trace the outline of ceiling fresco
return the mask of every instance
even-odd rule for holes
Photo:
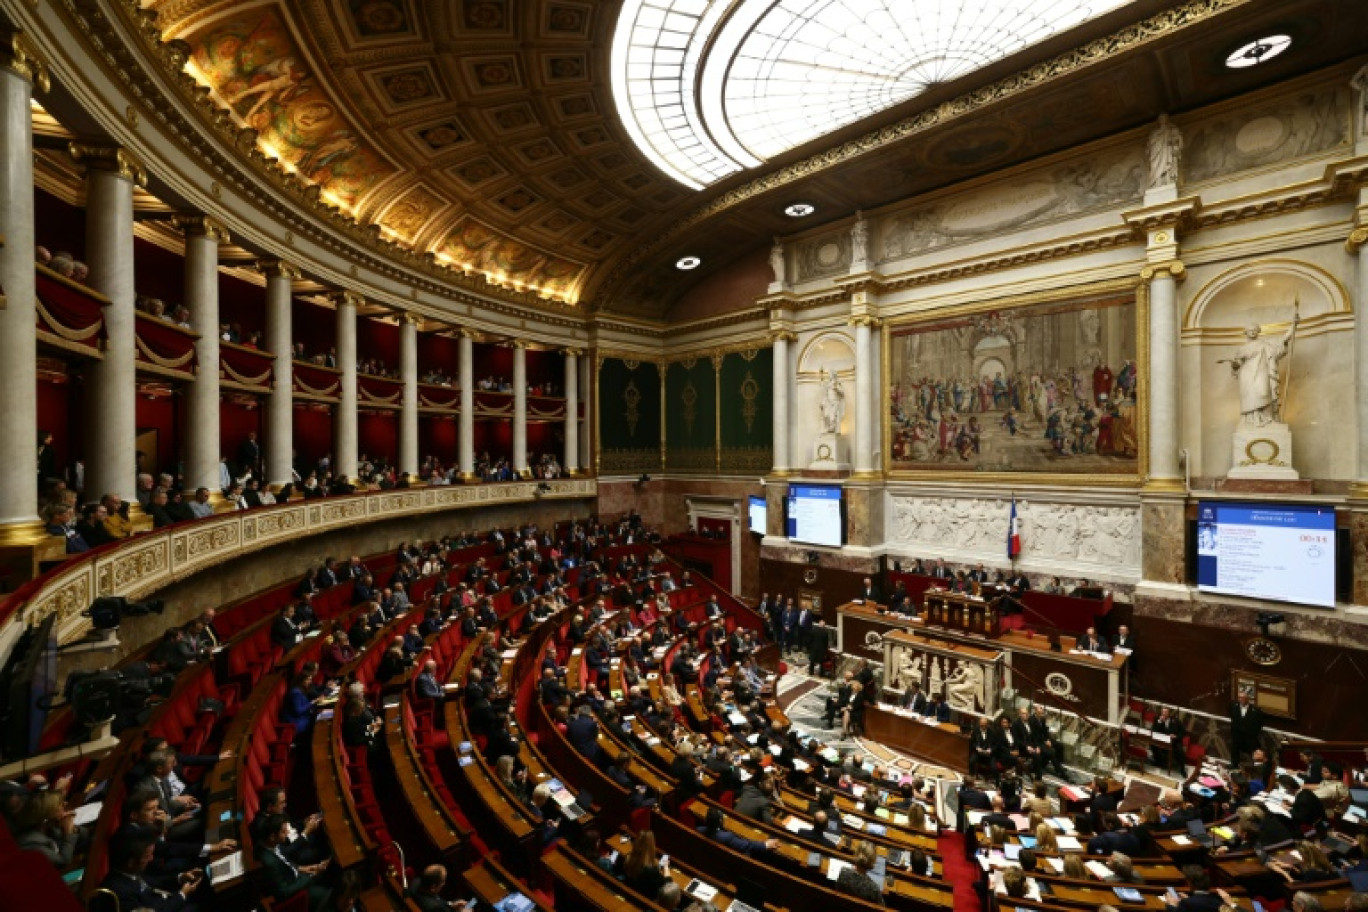
[[[188,49],[187,70],[266,152],[347,215],[450,268],[455,282],[464,274],[585,310],[669,321],[671,308],[690,288],[778,237],[799,233],[995,172],[1146,126],[1162,113],[1181,113],[1355,57],[1368,47],[1368,24],[1359,0],[1146,0],[1126,5],[963,78],[929,86],[921,95],[696,192],[660,172],[636,147],[617,116],[612,94],[612,42],[622,0],[145,0],[163,40]],[[1289,33],[1293,48],[1265,66],[1232,71],[1225,57],[1256,33]],[[815,215],[798,222],[783,213],[797,199],[814,205]],[[703,265],[686,275],[673,267],[682,256],[700,256]]]

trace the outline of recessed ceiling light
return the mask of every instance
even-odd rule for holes
[[[1246,68],[1258,65],[1283,53],[1292,43],[1291,37],[1284,34],[1275,34],[1257,39],[1241,47],[1228,56],[1226,63],[1227,68]]]
[[[808,216],[815,212],[815,206],[809,203],[803,202],[797,202],[787,206],[783,211],[785,215],[794,218],[799,218]]]
[[[693,270],[701,264],[701,258],[694,256],[685,256],[676,261],[675,267],[680,270]]]

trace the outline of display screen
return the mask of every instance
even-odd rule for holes
[[[839,548],[843,543],[844,524],[842,514],[842,490],[839,486],[821,485],[790,485],[788,495],[787,535],[789,539],[798,542]]]
[[[766,534],[767,528],[767,502],[765,497],[753,495],[749,495],[748,502],[748,527],[750,532],[761,534]]]
[[[1198,590],[1231,595],[1332,607],[1335,603],[1335,566],[1336,548],[1335,513],[1333,507],[1272,505],[1204,501],[1199,503],[1197,529]]]

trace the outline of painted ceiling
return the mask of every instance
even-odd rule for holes
[[[687,189],[657,170],[635,147],[615,115],[609,68],[619,0],[144,0],[157,13],[162,39],[189,45],[188,70],[241,125],[255,130],[257,145],[355,219],[454,268],[591,310],[665,320],[684,291],[772,239],[1147,124],[1162,112],[1181,112],[1350,57],[1368,48],[1368,22],[1357,0],[1146,0],[1125,7],[955,82],[931,86],[922,95],[698,192]],[[1295,35],[1295,50],[1256,70],[1227,70],[1224,56],[1253,34],[1272,28]],[[818,214],[800,224],[783,216],[784,206],[799,199],[815,204]],[[688,275],[673,269],[676,258],[699,255],[704,265]]]

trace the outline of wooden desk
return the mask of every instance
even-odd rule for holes
[[[1127,688],[1125,675],[1128,657],[1120,655],[1097,656],[1070,653],[1075,641],[1073,637],[1060,637],[1060,652],[1051,651],[1048,638],[1013,630],[993,638],[933,624],[927,618],[882,613],[876,608],[851,602],[837,608],[838,640],[837,649],[844,654],[864,658],[881,665],[887,661],[885,641],[898,631],[905,631],[937,645],[941,651],[971,648],[1002,651],[1001,673],[986,696],[994,698],[998,688],[1014,688],[1019,694],[1044,693],[1052,700],[1067,704],[1074,712],[1115,725],[1124,717]],[[892,687],[897,670],[886,669],[885,682]],[[952,705],[953,709],[967,710],[967,706]]]
[[[960,732],[957,726],[951,723],[929,724],[900,715],[877,704],[866,706],[864,723],[866,737],[899,751],[959,772],[968,772],[968,763],[970,738]]]
[[[462,874],[464,880],[476,897],[491,906],[512,893],[521,893],[533,900],[539,912],[553,912],[552,908],[538,899],[528,887],[514,877],[498,861],[486,856],[479,863]]]

